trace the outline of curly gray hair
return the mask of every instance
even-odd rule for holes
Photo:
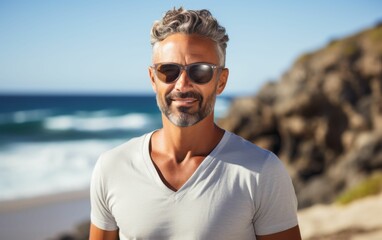
[[[181,7],[178,9],[168,10],[161,20],[155,21],[151,30],[151,43],[154,48],[155,44],[163,40],[170,35],[175,33],[196,34],[206,37],[216,42],[221,66],[225,66],[226,49],[229,38],[224,27],[223,28],[207,9],[199,10],[186,10]]]

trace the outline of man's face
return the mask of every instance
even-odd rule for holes
[[[183,71],[177,81],[169,84],[161,82],[155,75],[155,70],[149,67],[149,72],[153,88],[156,93],[157,103],[162,113],[175,125],[181,127],[193,126],[213,113],[216,96],[223,91],[228,75],[228,69],[221,70],[215,69],[214,74],[211,81],[202,85],[191,82],[185,70]],[[153,50],[153,63],[176,63],[184,65],[200,62],[210,63],[219,66],[219,58],[216,43],[209,39],[196,35],[189,35],[177,33],[171,35],[161,42],[157,43]]]

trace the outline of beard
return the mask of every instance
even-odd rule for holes
[[[203,96],[196,92],[174,93],[170,93],[166,95],[164,99],[157,94],[156,98],[158,106],[160,110],[167,118],[171,122],[175,125],[181,127],[187,127],[192,126],[196,124],[205,118],[213,112],[216,98],[216,95],[213,93],[204,100]],[[198,100],[198,110],[192,110],[192,107],[182,107],[171,108],[172,98],[194,98]]]

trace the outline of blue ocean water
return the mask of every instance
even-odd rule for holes
[[[161,115],[156,104],[155,96],[78,96],[0,95],[0,200],[8,200],[61,192],[85,189],[89,186],[91,173],[99,154],[133,137],[138,136],[161,127]],[[218,118],[225,114],[231,101],[230,97],[220,98],[216,101],[215,114]]]

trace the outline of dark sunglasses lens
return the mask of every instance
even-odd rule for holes
[[[210,65],[206,64],[194,64],[196,65],[191,65],[189,68],[188,74],[192,81],[196,82],[194,83],[202,84],[207,83],[212,79],[213,75],[213,69]]]
[[[179,75],[181,70],[180,67],[174,64],[165,64],[161,65],[158,65],[156,70],[157,74],[157,77],[162,81],[166,83],[170,83],[174,81],[178,78]]]

